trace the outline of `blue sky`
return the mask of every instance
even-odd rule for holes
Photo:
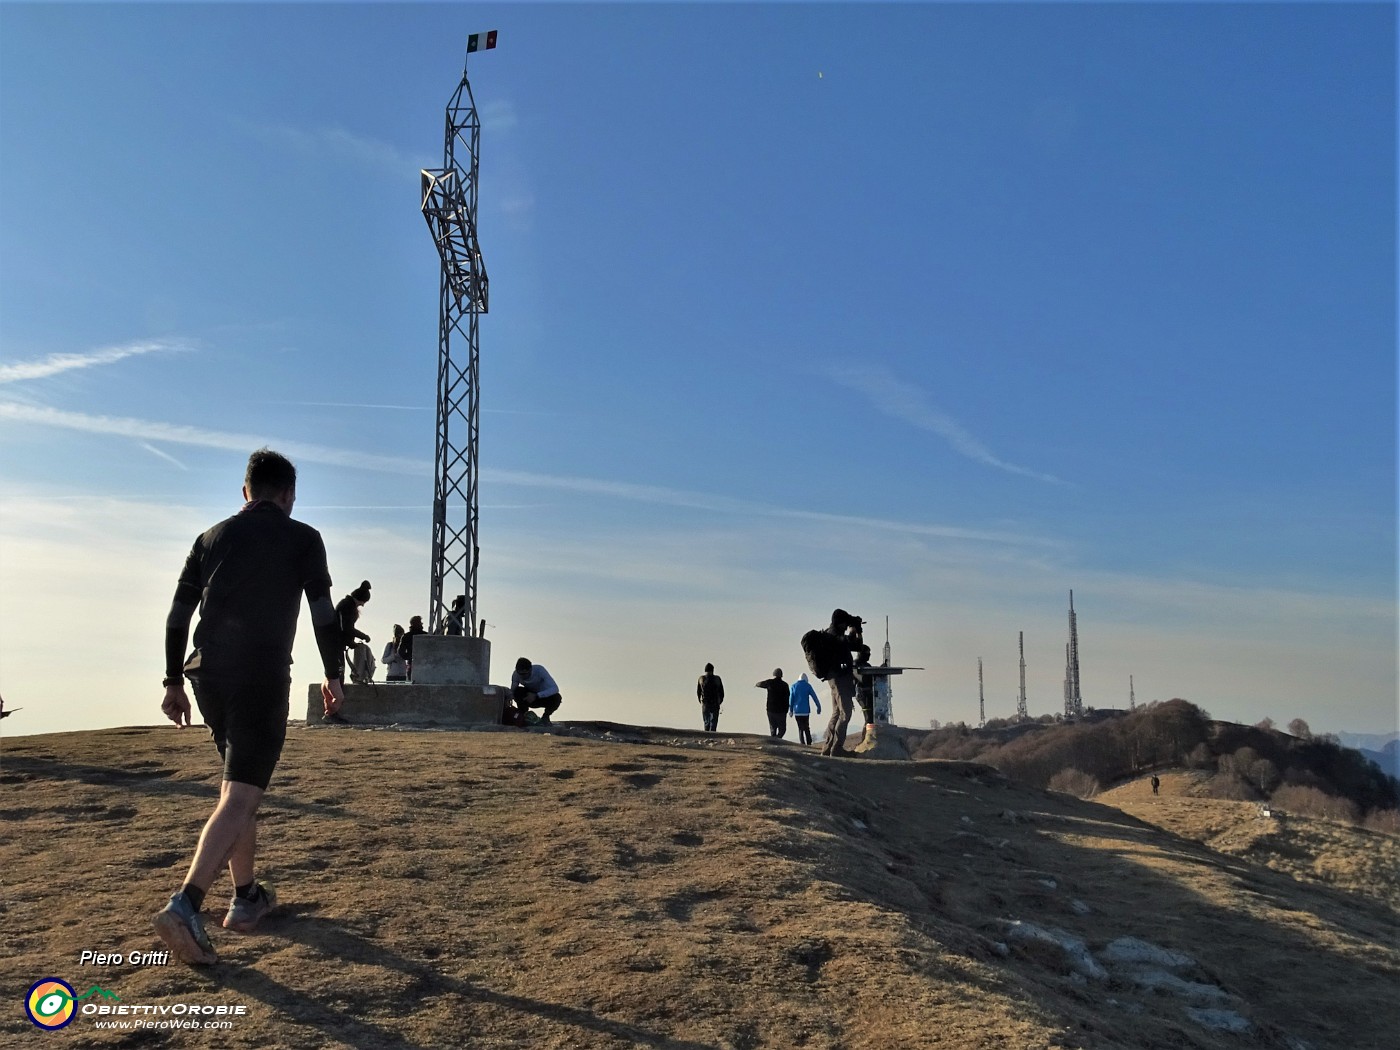
[[[440,163],[444,106],[460,78],[467,34],[497,28],[499,48],[471,58],[471,84],[483,119],[480,226],[492,304],[482,323],[481,601],[498,681],[522,653],[551,668],[567,700],[559,716],[699,727],[693,679],[710,660],[730,686],[721,728],[764,732],[760,678],[802,669],[797,638],[841,605],[890,628],[896,661],[927,667],[896,681],[896,721],[977,719],[977,658],[985,663],[989,716],[1014,710],[1018,631],[1025,631],[1031,712],[1060,709],[1068,590],[1076,591],[1085,702],[1108,706],[1181,695],[1225,719],[1307,718],[1316,730],[1396,730],[1396,25],[1393,5],[640,5],[2,5],[0,9],[0,694],[23,710],[4,729],[24,733],[159,721],[162,620],[193,535],[235,509],[246,453],[266,442],[300,464],[298,514],[325,534],[338,596],[369,577],[365,625],[377,643],[427,605],[438,261],[418,207],[418,169]],[[314,676],[314,647],[303,617],[298,680]]]

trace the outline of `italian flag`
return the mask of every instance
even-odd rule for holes
[[[492,49],[496,47],[497,31],[493,30],[485,33],[473,34],[469,36],[467,48],[468,53],[486,49]]]

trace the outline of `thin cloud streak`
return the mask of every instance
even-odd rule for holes
[[[1055,541],[1012,533],[884,520],[799,510],[712,494],[625,482],[488,469],[482,471],[480,480],[488,484],[537,488],[722,514],[801,520],[888,531],[918,536],[1020,546],[1057,547]],[[100,434],[242,452],[267,445],[294,459],[355,469],[426,476],[433,472],[429,461],[370,454],[312,444],[284,441],[265,435],[250,435],[122,417],[95,416],[0,400],[0,419]]]
[[[865,396],[876,409],[891,417],[938,435],[943,438],[960,454],[974,461],[1010,473],[1053,484],[1067,484],[1056,476],[1024,468],[1001,459],[951,417],[927,403],[922,391],[899,381],[883,368],[856,369],[833,367],[826,371],[832,380]]]
[[[178,424],[169,424],[123,417],[96,416],[31,405],[0,401],[0,419],[92,433],[126,437],[141,441],[154,441],[241,452],[245,453],[263,446],[273,447],[293,459],[344,467],[359,468],[391,473],[429,475],[432,466],[426,461],[370,454],[306,443],[279,441],[266,435],[252,435],[210,430]]]
[[[56,353],[37,360],[4,365],[0,365],[0,384],[5,384],[45,378],[66,372],[110,364],[129,358],[151,353],[191,351],[192,347],[183,344],[166,341],[150,341],[103,348],[87,353]]]

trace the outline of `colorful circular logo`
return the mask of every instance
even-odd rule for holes
[[[75,991],[66,981],[48,976],[32,985],[26,999],[26,1012],[30,1020],[38,1027],[50,1030],[66,1027],[73,1020],[75,1013]]]

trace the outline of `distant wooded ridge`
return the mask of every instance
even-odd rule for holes
[[[1314,735],[1302,719],[1293,719],[1284,733],[1268,718],[1253,726],[1217,721],[1196,705],[1180,698],[1149,704],[1132,711],[1094,711],[1081,722],[992,720],[979,730],[960,724],[931,730],[912,747],[914,757],[979,761],[1033,786],[1067,790],[1086,798],[1120,781],[1169,769],[1183,768],[1200,772],[1205,793],[1213,797],[1267,802],[1285,811],[1361,823],[1381,830],[1400,831],[1400,781],[1359,751],[1342,745],[1336,734]]]

